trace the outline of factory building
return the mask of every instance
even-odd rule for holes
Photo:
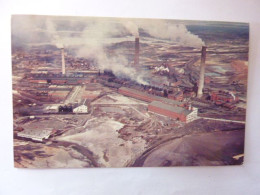
[[[197,119],[198,109],[194,107],[191,107],[191,105],[187,105],[181,102],[170,99],[157,96],[148,94],[134,89],[124,87],[120,87],[122,88],[119,88],[118,92],[124,95],[135,98],[144,101],[151,103],[148,106],[148,111],[152,112],[176,119],[177,119],[183,122],[187,122],[187,123]]]
[[[149,94],[133,89],[124,87],[122,87],[118,89],[118,91],[119,93],[124,95],[127,96],[147,102],[151,103],[153,101],[157,101],[172,105],[180,106],[181,107],[185,105],[181,102],[177,101],[162,97]]]
[[[45,77],[35,78],[30,79],[31,84],[32,83],[43,84],[47,84],[64,85],[78,85],[88,83],[90,82],[90,79],[88,78],[82,77],[49,77],[47,76],[44,78]]]
[[[235,103],[239,101],[239,100],[240,99],[231,92],[220,91],[216,92],[213,92],[211,93],[211,97],[210,97],[212,101],[217,102],[221,102],[225,103],[223,102],[230,103]]]
[[[48,105],[45,109],[47,112],[56,113],[58,112],[58,107],[60,106],[56,105]]]
[[[173,100],[182,101],[184,99],[183,92],[182,91],[178,91],[172,94],[170,94],[169,93],[168,98]]]
[[[47,80],[40,79],[36,80],[38,79],[31,79],[30,82],[32,83],[43,84],[47,84]]]
[[[156,99],[151,95],[147,94],[140,91],[129,88],[124,87],[120,87],[122,88],[119,88],[118,92],[126,96],[132,97],[143,101],[150,102],[154,101]]]
[[[188,109],[181,107],[171,105],[167,104],[157,101],[152,101],[148,106],[148,111],[165,116],[188,123],[197,119],[197,116],[198,110],[199,109],[190,107],[190,109]]]

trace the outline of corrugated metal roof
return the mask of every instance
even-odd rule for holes
[[[190,114],[192,111],[186,109],[181,107],[173,106],[166,104],[163,103],[158,101],[154,101],[149,104],[152,106],[153,106],[167,110],[173,112],[186,115]]]

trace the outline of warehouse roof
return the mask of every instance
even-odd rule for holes
[[[182,103],[178,101],[173,100],[166,98],[162,97],[149,94],[142,92],[138,90],[133,89],[125,87],[121,87],[120,90],[122,90],[134,93],[140,95],[149,97],[157,101],[163,102],[168,104],[177,105],[181,105]]]
[[[186,115],[190,114],[192,111],[186,109],[181,107],[173,106],[166,104],[163,103],[158,101],[154,101],[149,104],[152,106],[153,106],[173,112]]]
[[[184,104],[181,102],[177,101],[162,97],[158,96],[154,96],[156,97],[156,100],[166,103],[166,104],[179,105]]]

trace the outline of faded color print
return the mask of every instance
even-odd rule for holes
[[[150,19],[48,16],[22,15],[13,15],[12,20],[12,61],[14,140],[14,166],[20,168],[74,168],[97,167],[138,167],[238,165],[243,164],[245,127],[248,60],[249,24],[244,23]]]

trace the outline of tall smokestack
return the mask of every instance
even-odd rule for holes
[[[206,53],[206,46],[202,46],[201,55],[200,73],[199,82],[198,90],[197,95],[198,98],[202,97],[203,93],[204,83],[205,67]]]
[[[135,40],[135,52],[134,65],[137,66],[139,65],[139,48],[140,50],[139,41],[139,37],[136,37]]]
[[[65,60],[64,53],[64,49],[62,46],[61,51],[62,65],[62,75],[65,75],[66,73]]]

